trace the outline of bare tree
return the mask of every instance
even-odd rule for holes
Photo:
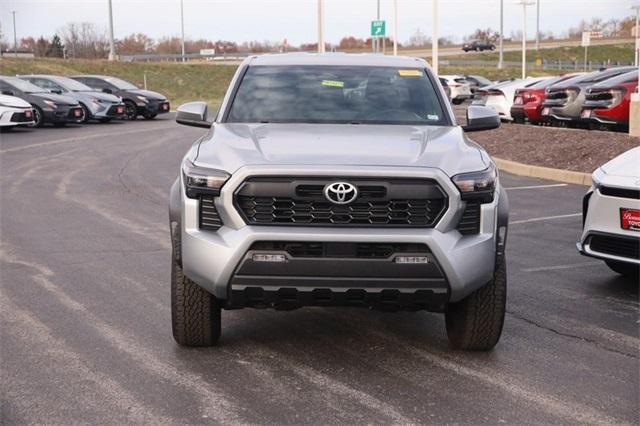
[[[86,58],[93,59],[106,58],[108,53],[108,40],[106,36],[106,32],[103,28],[99,28],[94,24],[86,22],[79,23],[71,22],[61,29],[59,32],[64,43],[67,47],[69,55],[74,58]]]

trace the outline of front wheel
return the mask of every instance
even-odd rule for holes
[[[218,340],[221,334],[221,310],[215,297],[185,276],[174,254],[172,254],[171,289],[171,312],[173,337],[179,345],[193,347],[205,347],[214,345]]]
[[[125,113],[124,118],[125,120],[129,120],[131,121],[136,120],[137,116],[137,107],[135,103],[130,101],[125,101]]]
[[[38,107],[34,105],[33,104],[34,126],[34,127],[39,128],[44,124],[44,118],[42,110]]]
[[[80,103],[80,106],[82,110],[82,116],[80,120],[78,121],[81,123],[87,123],[91,117],[91,114],[87,107],[84,104]]]
[[[456,349],[479,351],[487,351],[492,349],[499,341],[502,331],[506,309],[506,300],[507,280],[505,255],[500,255],[496,260],[496,265],[493,278],[490,282],[461,301],[450,305],[445,315],[447,335],[452,346]]]
[[[625,277],[637,279],[640,275],[640,266],[634,264],[615,261],[607,260],[605,262],[610,269],[619,274]]]

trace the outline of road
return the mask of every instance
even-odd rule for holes
[[[124,122],[62,129],[18,130],[0,135],[0,279],[2,424],[135,423],[326,423],[592,424],[638,424],[638,347],[638,283],[623,281],[601,262],[579,256],[574,247],[581,226],[580,199],[586,188],[507,175],[501,178],[510,195],[512,209],[508,253],[509,290],[504,337],[492,353],[459,353],[448,348],[442,315],[426,313],[384,313],[366,310],[309,308],[288,312],[248,310],[223,312],[223,336],[217,348],[188,349],[177,346],[171,336],[169,294],[170,248],[167,219],[167,194],[185,151],[204,130],[177,126],[169,117],[152,121]]]

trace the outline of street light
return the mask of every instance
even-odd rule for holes
[[[108,6],[109,28],[109,51],[108,60],[111,61],[115,60],[115,44],[114,39],[113,22],[112,5],[112,1],[108,0]]]
[[[12,11],[13,18],[13,22],[14,42],[14,56],[16,57],[18,56],[17,51],[18,47],[17,46],[17,41],[16,22],[15,18],[16,12],[17,11]]]
[[[499,45],[499,55],[498,68],[501,69],[503,68],[503,26],[504,16],[503,12],[504,6],[504,0],[500,0],[500,24]]]
[[[323,0],[317,0],[317,9],[318,31],[318,53],[325,53],[324,32],[324,9]]]
[[[539,50],[540,38],[540,0],[536,0],[536,9],[537,7],[536,16],[536,50]]]
[[[435,74],[438,75],[438,13],[438,0],[433,0],[432,23],[432,68]]]
[[[393,55],[397,57],[397,49],[398,29],[398,18],[397,11],[398,13],[397,6],[397,0],[394,0],[394,34],[393,51]]]
[[[182,62],[186,62],[185,53],[185,48],[184,27],[184,21],[183,4],[183,0],[180,0],[180,5],[181,25],[181,50]]]
[[[527,32],[526,25],[527,21],[526,14],[526,10],[527,6],[533,5],[534,3],[530,1],[528,2],[524,0],[517,4],[524,6],[523,7],[523,20],[522,43],[522,79],[526,79],[526,38]]]

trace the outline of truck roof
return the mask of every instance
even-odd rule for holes
[[[373,54],[321,53],[317,53],[295,52],[296,53],[272,54],[268,54],[251,56],[247,58],[247,63],[251,65],[277,65],[281,66],[290,65],[314,65],[343,66],[368,66],[405,67],[412,68],[429,66],[425,60],[416,57],[400,56],[392,56]]]

